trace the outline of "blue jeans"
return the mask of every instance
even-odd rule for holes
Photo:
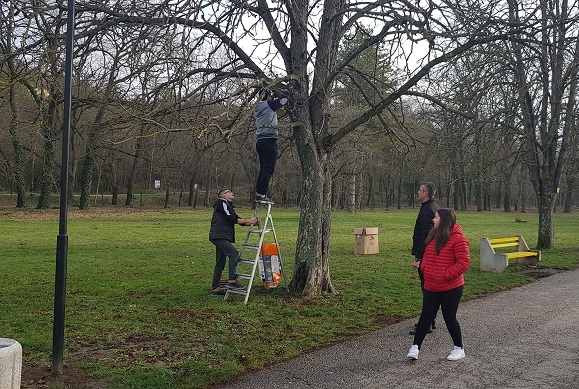
[[[260,169],[257,180],[256,187],[256,193],[263,195],[267,195],[270,181],[272,176],[273,176],[277,159],[277,138],[267,138],[265,139],[258,139],[256,145],[256,149],[258,153],[260,164]]]
[[[212,285],[213,290],[219,288],[222,272],[224,269],[226,262],[226,258],[229,257],[229,280],[237,280],[237,268],[239,256],[239,252],[232,244],[232,243],[225,239],[214,239],[210,241],[216,246],[216,264],[214,270]]]

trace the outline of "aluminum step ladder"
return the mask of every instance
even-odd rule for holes
[[[254,217],[262,222],[260,226],[254,225],[250,226],[240,252],[238,263],[238,278],[244,279],[248,280],[247,288],[239,289],[228,288],[224,297],[227,300],[230,294],[240,294],[245,296],[244,304],[247,304],[259,262],[261,250],[265,243],[274,243],[277,247],[281,278],[280,282],[283,281],[286,290],[288,290],[281,254],[275,229],[271,213],[272,203],[265,203],[263,204],[257,203],[254,212]],[[265,218],[259,218],[259,212],[260,206],[266,207],[266,214]],[[246,273],[240,272],[240,267],[247,267],[247,265],[251,266],[251,271]],[[272,233],[273,242],[267,241],[265,238],[268,233]]]

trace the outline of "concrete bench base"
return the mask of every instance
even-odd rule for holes
[[[12,339],[4,338],[0,338],[0,389],[19,389],[21,385],[22,355],[22,348],[19,342]]]
[[[480,239],[480,271],[501,272],[508,266],[510,260],[523,265],[536,265],[541,259],[541,252],[537,250],[530,250],[522,236],[516,236],[518,237],[493,239],[483,238]],[[516,250],[508,253],[497,253],[494,248],[507,248],[512,247]]]

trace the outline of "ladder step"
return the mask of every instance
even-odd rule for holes
[[[230,293],[233,293],[238,294],[245,295],[247,294],[247,290],[245,289],[228,289],[229,294]]]
[[[249,274],[238,274],[240,273],[237,274],[238,278],[246,279],[250,280],[248,279],[251,279],[251,275]]]
[[[238,261],[238,263],[251,264],[252,266],[255,262],[254,260],[244,259],[240,258]]]
[[[257,229],[251,230],[248,232],[253,233],[259,233],[257,234],[267,233],[272,231],[272,229],[268,229],[270,228],[266,229]]]
[[[246,249],[250,249],[257,250],[260,248],[258,247],[260,246],[256,245],[243,244],[243,246],[242,247]]]

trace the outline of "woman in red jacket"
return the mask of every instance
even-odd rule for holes
[[[454,343],[454,347],[447,359],[453,361],[466,357],[463,348],[461,329],[456,317],[458,307],[463,291],[464,275],[470,264],[470,256],[467,238],[463,235],[462,228],[456,222],[456,215],[452,209],[442,208],[436,212],[433,220],[434,224],[426,240],[426,247],[421,265],[421,270],[424,275],[424,288],[422,312],[417,326],[413,344],[406,357],[414,360],[418,359],[419,350],[426,335],[429,325],[436,317],[439,307],[441,307],[444,321]]]

